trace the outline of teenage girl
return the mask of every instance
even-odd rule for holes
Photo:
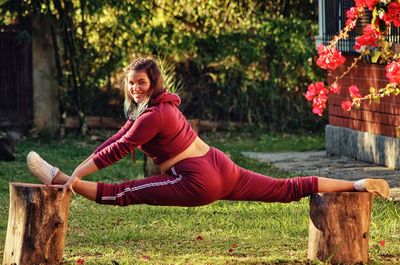
[[[40,179],[42,183],[79,194],[98,203],[124,206],[134,204],[142,204],[176,206],[196,206],[209,204],[217,200],[238,200],[272,202],[287,202],[296,201],[313,193],[322,192],[366,191],[385,197],[389,195],[389,187],[386,181],[379,179],[363,179],[355,182],[331,179],[314,176],[277,179],[250,171],[240,167],[221,151],[208,145],[198,137],[178,108],[181,101],[177,95],[167,92],[159,68],[153,59],[141,58],[131,63],[125,72],[124,83],[125,102],[124,107],[128,119],[121,129],[102,144],[68,176],[57,168],[49,164],[36,153],[31,151],[27,157],[28,166],[31,172]],[[134,150],[138,148],[151,158],[162,169],[162,174],[151,176],[144,179],[132,180],[112,184],[82,180],[85,176],[115,163]]]

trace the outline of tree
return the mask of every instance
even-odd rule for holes
[[[246,1],[174,1],[170,0],[130,1],[103,0],[94,2],[83,0],[56,0],[16,1],[8,0],[0,7],[3,23],[10,17],[42,15],[51,23],[56,56],[62,113],[79,114],[83,122],[86,114],[109,115],[113,112],[122,114],[122,102],[119,92],[121,71],[133,57],[141,55],[158,55],[175,65],[176,79],[181,79],[184,88],[180,92],[184,100],[183,109],[188,117],[219,120],[231,120],[251,123],[278,130],[284,130],[309,127],[318,128],[319,121],[307,113],[307,105],[300,99],[308,83],[322,75],[309,62],[315,53],[312,38],[316,33],[316,1],[292,1],[280,0],[273,3],[258,0]]]

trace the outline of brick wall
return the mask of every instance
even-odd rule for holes
[[[367,101],[363,102],[360,109],[347,112],[341,108],[341,103],[349,97],[348,91],[348,87],[354,84],[359,88],[362,95],[367,94],[370,87],[381,88],[385,87],[388,81],[385,76],[386,73],[384,65],[372,64],[366,62],[360,61],[355,69],[353,69],[344,77],[340,80],[339,85],[342,87],[340,95],[332,95],[329,100],[329,124],[331,125],[349,128],[354,130],[387,136],[396,137],[396,127],[400,127],[400,95],[396,97],[393,96],[382,98],[380,103],[370,103]],[[345,65],[335,71],[342,73],[350,65],[355,57],[347,57]],[[328,83],[331,84],[334,80],[334,76],[335,72],[328,74]]]

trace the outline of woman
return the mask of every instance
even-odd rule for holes
[[[196,206],[209,204],[217,200],[239,200],[273,202],[291,202],[317,192],[364,191],[372,192],[383,197],[388,197],[389,187],[385,180],[377,179],[363,179],[356,182],[330,179],[314,176],[285,179],[276,179],[252,172],[236,165],[221,151],[208,145],[198,137],[179,110],[180,98],[176,95],[166,91],[159,68],[154,60],[141,58],[129,65],[124,80],[125,103],[124,105],[128,120],[120,130],[101,145],[84,161],[76,168],[70,177],[45,161],[36,152],[30,152],[26,158],[30,171],[46,184],[72,191],[98,203],[124,206],[132,204],[140,204],[182,206]],[[126,181],[121,183],[111,184],[83,181],[82,178],[123,158],[136,147],[140,149],[159,165],[163,173],[143,179]]]

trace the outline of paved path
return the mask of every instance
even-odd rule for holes
[[[379,178],[383,178],[387,180],[391,188],[390,196],[396,200],[400,200],[400,170],[394,170],[385,167],[358,161],[352,159],[347,157],[333,156],[326,155],[326,151],[310,151],[308,152],[271,153],[242,152],[242,154],[248,157],[264,162],[269,162],[278,168],[285,171],[296,173],[300,175],[315,175],[341,179],[354,180],[367,177]]]

